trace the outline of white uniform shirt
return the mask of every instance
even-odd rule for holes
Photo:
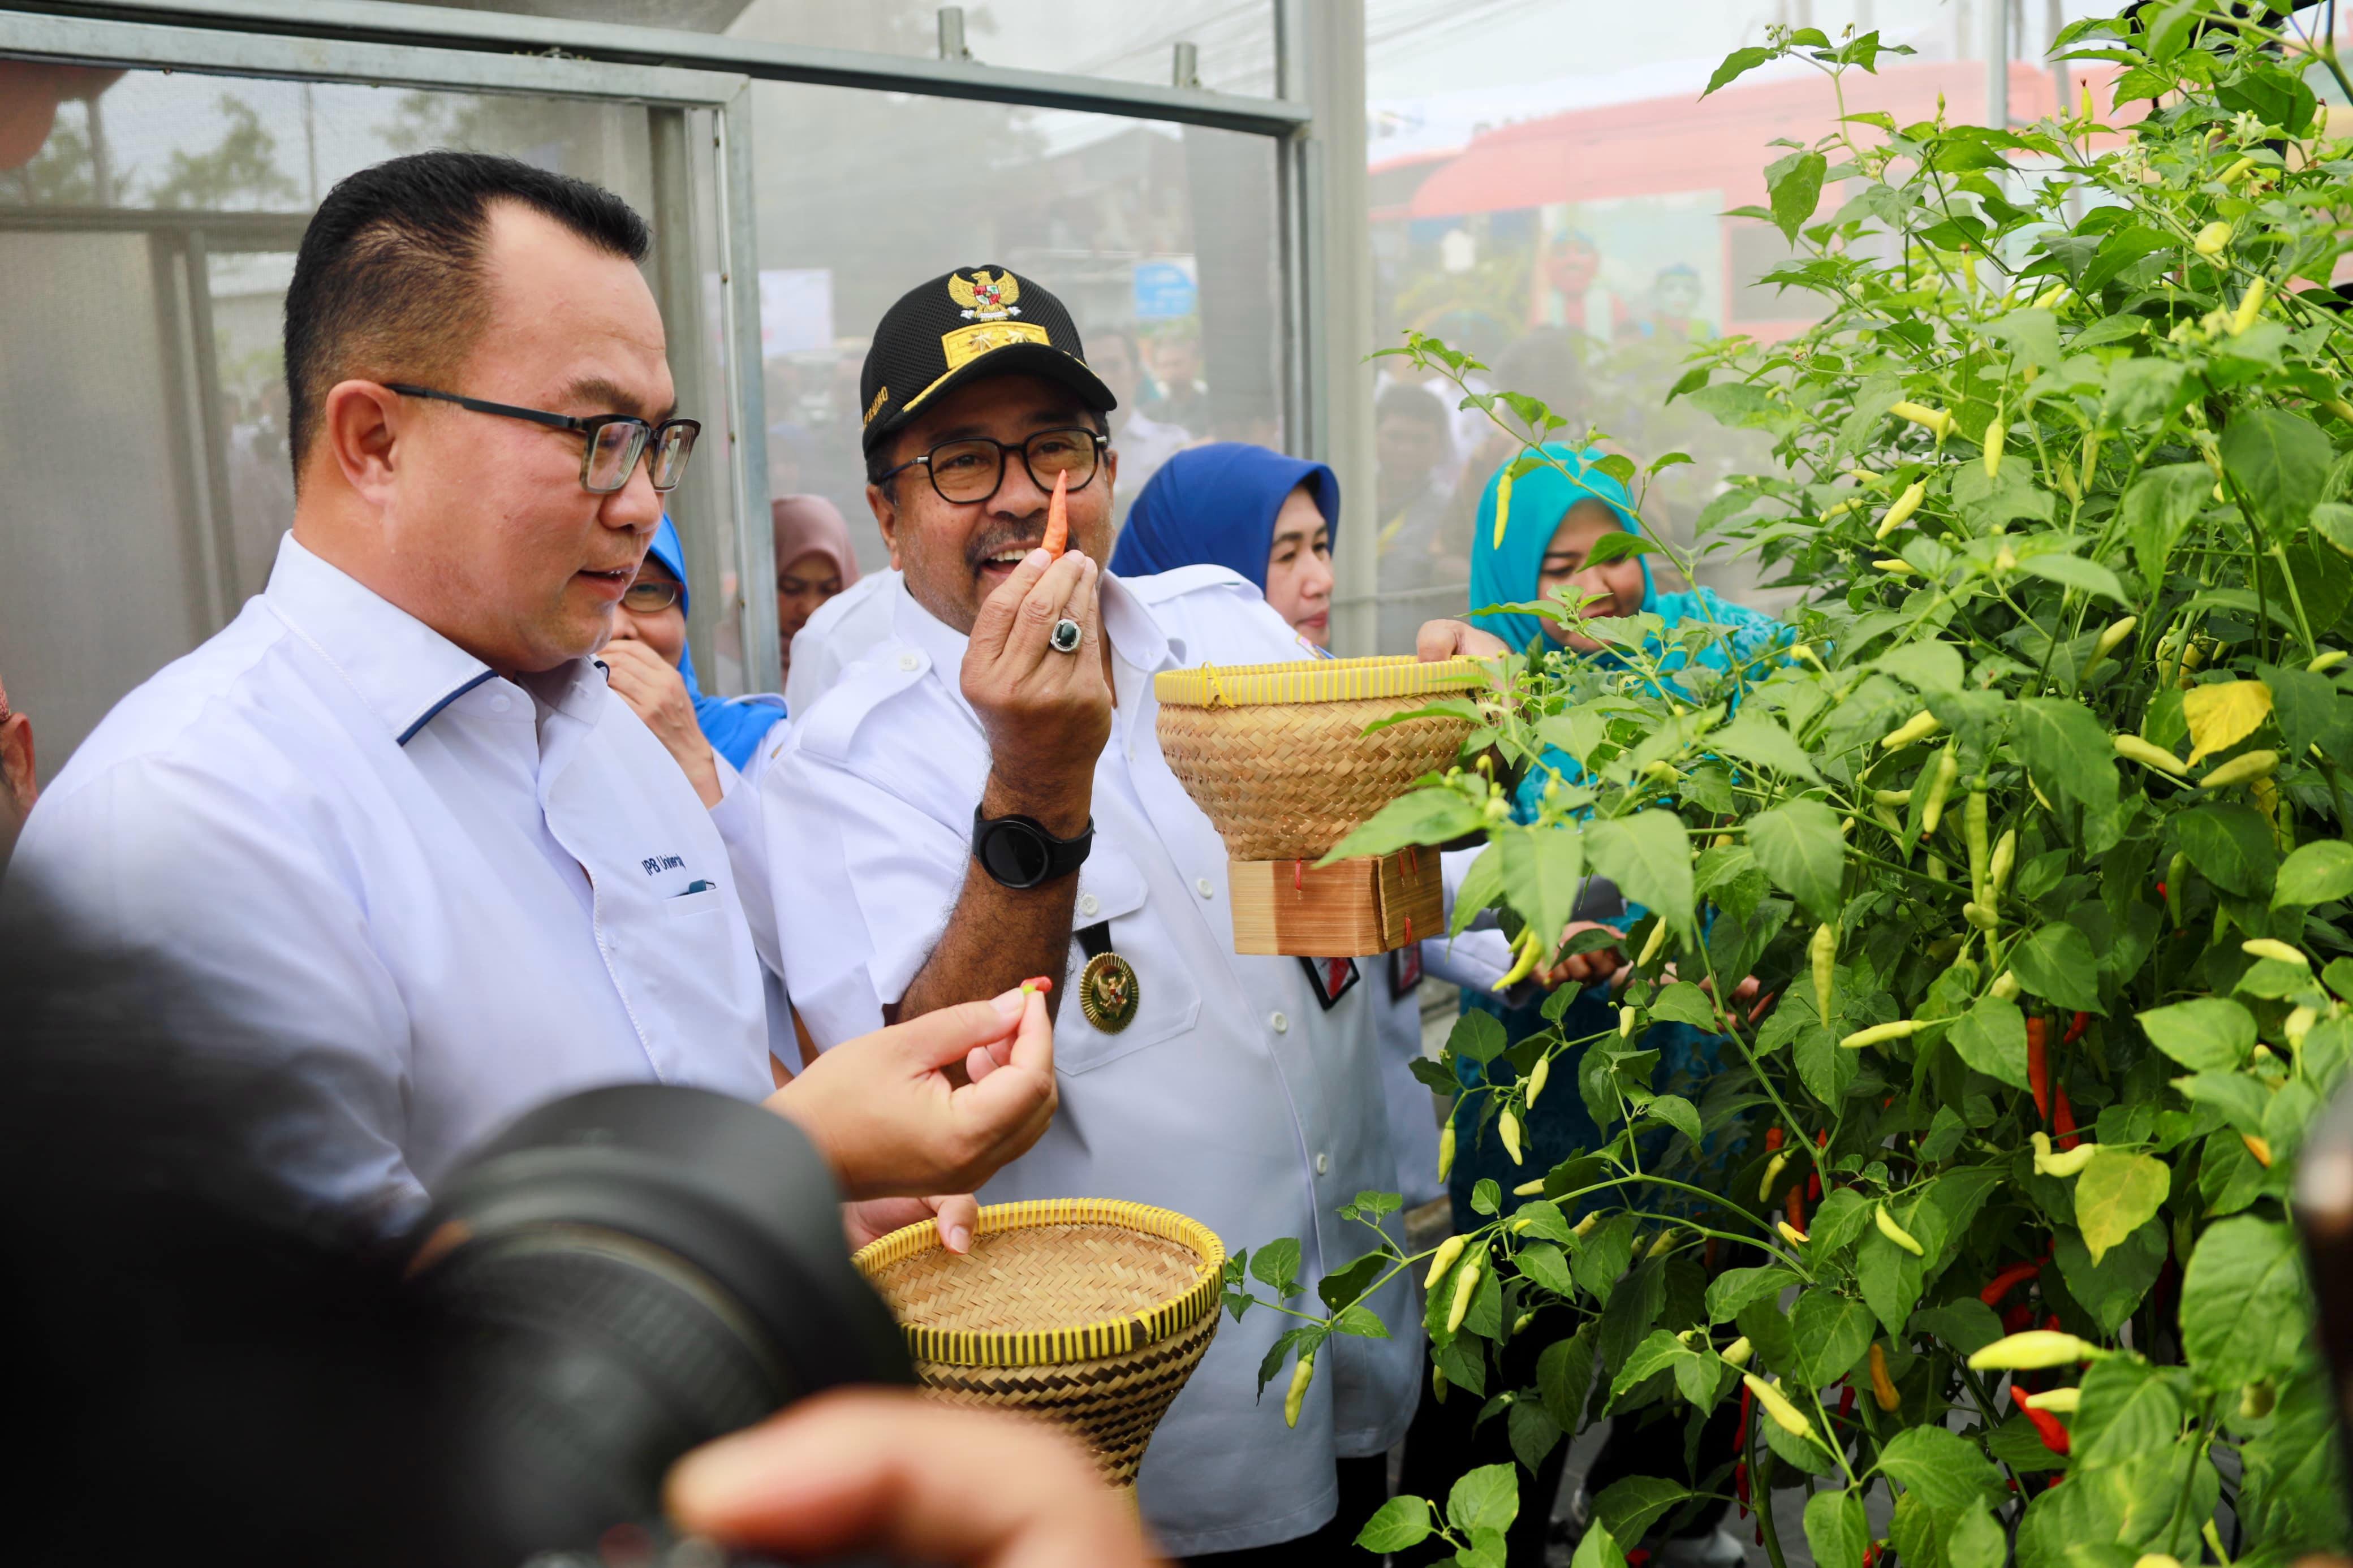
[[[1372,1233],[1335,1215],[1361,1190],[1392,1190],[1396,1173],[1379,1073],[1373,986],[1360,984],[1324,1014],[1296,959],[1234,955],[1223,843],[1169,770],[1156,743],[1152,673],[1202,662],[1245,664],[1295,656],[1293,635],[1243,578],[1206,565],[1134,580],[1101,577],[1103,622],[1114,649],[1114,729],[1093,773],[1093,847],[1079,876],[1076,925],[1109,921],[1111,944],[1138,973],[1139,1012],[1124,1033],[1098,1033],[1072,1004],[1060,1009],[1056,1033],[1060,1111],[1039,1143],[986,1186],[983,1202],[1080,1195],[1136,1200],[1191,1215],[1238,1249],[1298,1237],[1307,1284],[1370,1250]],[[893,632],[794,722],[792,742],[764,780],[781,936],[794,1004],[821,1047],[876,1027],[935,947],[967,873],[972,813],[991,762],[985,734],[958,686],[966,639],[922,609],[902,585],[893,599]],[[1419,1304],[1402,1277],[1372,1301],[1395,1337],[1382,1341],[1335,1335],[1324,1351],[1296,1432],[1283,1426],[1282,1380],[1256,1398],[1256,1367],[1290,1320],[1261,1310],[1228,1321],[1153,1440],[1139,1477],[1140,1504],[1166,1550],[1177,1557],[1293,1540],[1322,1525],[1336,1510],[1333,1458],[1382,1453],[1400,1436],[1416,1403],[1421,1358]]]
[[[11,870],[109,944],[155,952],[216,1009],[222,1036],[206,1043],[277,1062],[310,1092],[302,1125],[274,1140],[281,1173],[301,1191],[404,1224],[456,1157],[529,1108],[588,1086],[662,1080],[755,1099],[771,1091],[760,972],[720,836],[681,769],[587,660],[514,684],[287,535],[269,584],[229,626],[129,694],[83,743],[33,814]]]
[[[894,569],[869,574],[818,606],[792,641],[784,697],[790,713],[801,714],[837,682],[843,669],[892,633],[893,602],[902,575]]]

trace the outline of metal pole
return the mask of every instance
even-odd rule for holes
[[[1305,419],[1289,437],[1295,449],[1329,464],[1340,479],[1344,502],[1336,548],[1334,646],[1342,654],[1374,653],[1377,632],[1376,482],[1371,372],[1364,361],[1372,349],[1373,294],[1366,169],[1364,0],[1282,0],[1278,13],[1281,95],[1304,103],[1314,111],[1310,128],[1294,146],[1301,166],[1291,183],[1300,207],[1294,257],[1303,319],[1299,351],[1306,365]]]
[[[1984,123],[1992,129],[2009,129],[2009,61],[2010,58],[2009,0],[1985,0],[1985,32],[1987,98]]]
[[[943,61],[966,61],[972,58],[966,41],[965,12],[962,6],[943,6],[937,12],[937,25],[939,57]]]
[[[189,228],[183,241],[195,397],[217,592],[216,626],[224,625],[242,601],[235,542],[233,504],[227,473],[228,433],[221,405],[223,396],[209,279],[208,247],[203,228]]]
[[[1179,41],[1173,46],[1172,73],[1172,86],[1181,89],[1198,89],[1200,85],[1198,77],[1198,47],[1192,42]]]
[[[721,143],[717,179],[722,221],[722,340],[725,346],[733,489],[738,499],[737,555],[744,592],[740,625],[747,689],[758,692],[775,688],[783,665],[775,595],[776,569],[766,443],[751,116],[752,90],[747,83],[717,116]]]
[[[712,383],[707,372],[705,331],[696,251],[688,110],[656,106],[649,110],[655,293],[663,321],[669,362],[680,406],[684,410],[702,404]],[[720,591],[731,552],[723,542],[726,516],[716,497],[720,489],[691,470],[688,479],[668,498],[667,509],[681,535],[690,583],[699,591],[691,595],[688,641],[705,689],[733,696],[718,659],[715,635],[718,625],[736,611]],[[706,426],[723,423],[705,416]]]

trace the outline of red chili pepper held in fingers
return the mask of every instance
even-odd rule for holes
[[[2030,1017],[2026,1022],[2028,1039],[2028,1070],[2031,1090],[2040,1117],[2047,1127],[2051,1114],[2050,1082],[2045,1021],[2039,1017]]]
[[[2054,1145],[2063,1150],[2073,1148],[2081,1140],[2064,1086],[2055,1088],[2055,1100],[2052,1121]]]
[[[1040,543],[1052,558],[1059,558],[1067,549],[1069,535],[1067,492],[1067,472],[1058,472],[1050,498],[1047,522]]]
[[[2002,1300],[2015,1288],[2025,1281],[2040,1277],[2041,1262],[2030,1260],[2013,1264],[1998,1272],[1979,1293],[1981,1301],[1989,1308],[1999,1308]]]
[[[2078,1010],[2073,1015],[2069,1026],[2063,1036],[2063,1046],[2075,1044],[2087,1031],[2091,1019],[2091,1014]]]
[[[1041,994],[1049,994],[1052,990],[1054,982],[1049,976],[1039,976],[1022,982],[1024,988]]]

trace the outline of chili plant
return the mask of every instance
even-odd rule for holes
[[[1568,1037],[1569,996],[1554,994],[1550,1027],[1512,1045],[1491,1016],[1466,1012],[1430,1080],[1451,1093],[1471,1062],[1446,1137],[1498,1140],[1514,1160],[1539,1095],[1580,1095],[1604,1138],[1509,1192],[1480,1184],[1477,1229],[1417,1257],[1381,1245],[1300,1301],[1294,1248],[1234,1259],[1229,1308],[1263,1299],[1302,1319],[1263,1369],[1270,1380],[1335,1332],[1382,1332],[1357,1301],[1398,1269],[1422,1277],[1439,1384],[1504,1424],[1524,1467],[1599,1418],[1676,1423],[1694,1444],[1712,1410],[1745,1402],[1737,1448],[1698,1455],[1694,1476],[1622,1479],[1599,1495],[1579,1564],[1602,1565],[1715,1498],[1736,1494],[1780,1563],[1770,1492],[1795,1488],[1818,1563],[2131,1565],[2146,1554],[2270,1563],[2347,1540],[2332,1411],[2287,1205],[2298,1145],[2353,1058],[2351,782],[2353,335],[2336,292],[2353,147],[2329,136],[2306,74],[2343,79],[2332,47],[2251,5],[2177,0],[2066,29],[2062,53],[2117,67],[2108,97],[2021,131],[1846,112],[1845,90],[1885,47],[1798,28],[1726,59],[1715,87],[1772,58],[1812,63],[1840,96],[1836,131],[1771,165],[1767,209],[1795,251],[1765,282],[1812,291],[1825,314],[1791,342],[1704,346],[1675,394],[1774,440],[1775,470],[1735,479],[1699,521],[1700,551],[1748,550],[1806,591],[1784,643],[1744,661],[1723,628],[1524,605],[1607,646],[1600,658],[1537,647],[1512,659],[1482,697],[1438,705],[1473,721],[1463,767],[1422,782],[1333,853],[1484,839],[1452,921],[1495,910],[1528,955],[1551,956],[1586,873],[1604,873],[1643,907],[1615,1027]],[[1362,1538],[1392,1552],[1442,1535],[1464,1565],[1501,1563],[1514,1468],[1489,1467],[1446,1500],[1393,1500]],[[1662,1085],[1649,1031],[1672,1022],[1716,1037],[1717,1069]],[[1532,398],[1465,390],[1465,403],[1541,441],[1564,422]],[[1485,366],[1418,333],[1398,352],[1460,382]],[[1527,1334],[1542,1342],[1534,1387],[1503,1384],[1501,1346]],[[1601,547],[1695,565],[1652,530]],[[1598,461],[1630,482],[1676,462],[1672,455]],[[1749,974],[1774,998],[1760,1010],[1730,1000]],[[1565,460],[1530,444],[1514,470]]]

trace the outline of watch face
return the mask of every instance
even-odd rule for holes
[[[1034,886],[1043,879],[1050,862],[1050,848],[1023,823],[1001,820],[990,824],[982,839],[981,853],[984,867],[998,882],[1017,889]]]

